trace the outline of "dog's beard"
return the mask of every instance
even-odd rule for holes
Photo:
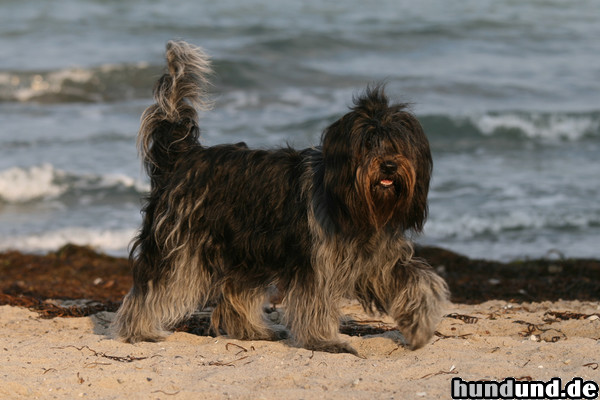
[[[414,195],[415,171],[410,162],[401,156],[396,156],[385,160],[375,157],[368,161],[365,166],[357,168],[357,189],[362,195],[370,223],[374,228],[378,230],[389,224],[402,227],[406,222],[404,217],[408,212]],[[389,167],[386,163],[390,163],[394,167]]]

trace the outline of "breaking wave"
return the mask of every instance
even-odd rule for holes
[[[117,230],[84,228],[78,227],[68,227],[57,230],[36,234],[0,237],[0,251],[11,250],[18,250],[30,252],[44,252],[53,251],[67,244],[74,244],[84,246],[88,246],[110,254],[122,256],[126,254],[129,243],[136,233],[136,229],[125,229]]]
[[[129,194],[137,196],[149,191],[149,185],[122,174],[108,174],[104,175],[88,174],[76,174],[57,169],[49,164],[43,164],[38,166],[24,167],[15,167],[0,171],[0,202],[14,204],[31,202],[41,200],[55,199],[71,195],[81,197],[87,194],[92,194],[100,192],[110,195],[119,194]]]
[[[90,68],[68,68],[46,71],[0,71],[0,102],[31,102],[52,103],[75,102],[102,102],[119,101],[142,97],[149,98],[153,82],[160,73],[159,67],[153,67],[146,63],[136,63],[138,64],[106,65]]]
[[[471,139],[502,138],[516,141],[529,140],[549,142],[577,141],[587,139],[600,139],[600,111],[592,111],[590,112],[571,113],[553,112],[490,112],[467,116],[452,117],[445,115],[424,115],[421,120],[427,132],[434,139]]]

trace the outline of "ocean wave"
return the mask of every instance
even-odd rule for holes
[[[120,193],[129,193],[136,196],[149,191],[149,185],[125,175],[121,174],[108,174],[104,175],[90,174],[76,174],[57,169],[48,163],[36,166],[26,167],[14,167],[0,172],[0,202],[15,204],[24,203],[40,200],[56,199],[70,195],[74,195],[83,199],[85,195],[97,192]]]
[[[52,166],[47,165],[36,166],[25,168],[14,167],[0,172],[0,200],[10,203],[17,203],[30,201],[35,199],[52,198],[60,197],[67,189],[67,185],[58,183],[64,176],[64,172],[55,170]]]
[[[556,142],[575,141],[600,138],[600,111],[592,111],[577,113],[549,112],[490,112],[464,116],[451,116],[439,114],[433,115],[425,115],[420,118],[428,133],[434,139],[471,139],[503,138],[509,140],[529,140],[547,142]]]
[[[160,73],[160,68],[143,62],[135,64],[105,65],[89,68],[68,68],[46,71],[0,71],[0,102],[32,102],[51,103],[74,102],[106,102],[150,96],[153,82]]]
[[[53,251],[67,244],[73,244],[91,247],[101,251],[116,255],[125,255],[130,242],[135,235],[136,229],[123,229],[117,230],[84,228],[80,227],[66,227],[58,230],[36,234],[24,235],[12,235],[4,237],[0,236],[0,251],[13,250],[17,250],[29,252],[42,252]]]
[[[574,210],[555,212],[547,210],[539,211],[519,209],[508,211],[504,213],[445,215],[432,216],[425,227],[425,235],[440,240],[454,239],[466,241],[479,240],[483,238],[498,238],[511,233],[526,236],[528,231],[534,237],[545,231],[582,232],[588,229],[600,226],[600,212],[592,210],[588,213],[583,214]]]
[[[50,70],[30,71],[0,70],[0,102],[33,102],[49,104],[79,102],[109,102],[136,99],[151,99],[153,85],[164,70],[162,63],[154,65],[147,62],[110,64],[84,68],[75,67]],[[224,89],[229,88],[244,89],[261,87],[264,82],[273,83],[274,72],[256,62],[244,60],[223,60],[213,60],[217,73],[213,79]],[[288,76],[286,83],[292,82]],[[287,76],[287,71],[280,73]]]
[[[600,133],[600,113],[565,114],[557,113],[507,113],[505,114],[487,114],[473,119],[474,124],[483,134],[490,135],[516,132],[528,138],[538,139],[559,140],[565,140],[572,141],[581,139],[585,137],[598,136]]]
[[[439,238],[452,238],[466,240],[471,240],[483,236],[497,236],[504,232],[509,231],[533,229],[538,230],[542,229],[545,225],[544,219],[533,215],[524,211],[515,211],[505,215],[498,216],[486,215],[472,215],[448,216],[440,218],[431,218],[425,228],[425,234],[432,237]]]

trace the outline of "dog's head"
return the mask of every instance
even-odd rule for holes
[[[427,215],[427,197],[432,166],[432,160],[428,141],[418,120],[407,109],[405,104],[390,105],[382,87],[368,88],[365,93],[354,100],[355,104],[351,111],[335,122],[324,131],[322,138],[323,166],[323,187],[330,216],[338,229],[349,234],[356,234],[357,230],[368,232],[384,229],[421,231]]]

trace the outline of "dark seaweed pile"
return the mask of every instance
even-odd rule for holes
[[[42,317],[90,315],[102,311],[115,311],[131,285],[129,262],[126,258],[112,257],[85,247],[68,245],[45,255],[25,254],[16,251],[0,252],[0,304],[23,306],[38,311]],[[600,261],[591,259],[533,260],[516,261],[508,263],[471,259],[440,248],[423,247],[417,249],[417,255],[427,260],[447,281],[451,289],[453,302],[474,304],[493,299],[518,302],[552,300],[600,300]],[[84,299],[89,300],[72,307],[60,307],[47,299],[69,300]]]

